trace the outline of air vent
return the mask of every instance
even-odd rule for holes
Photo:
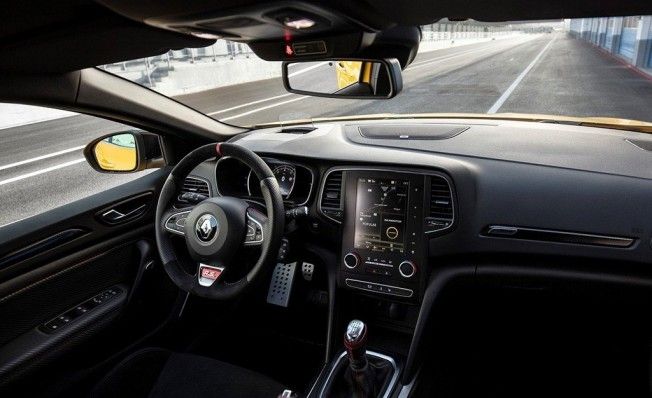
[[[309,133],[317,129],[313,127],[286,127],[288,128],[284,128],[279,132],[286,134],[298,134],[300,135]]]
[[[322,214],[337,222],[341,222],[343,217],[342,190],[342,185],[343,171],[333,171],[327,175],[323,188],[320,200],[320,207]]]
[[[211,196],[210,193],[210,189],[208,183],[204,180],[197,178],[191,177],[187,177],[184,181],[183,186],[181,190],[183,192],[193,193],[197,193],[203,195],[207,197]]]
[[[449,228],[453,224],[454,216],[453,201],[451,188],[447,180],[442,177],[432,176],[431,178],[429,215],[425,219],[425,231],[428,233],[439,231]]]

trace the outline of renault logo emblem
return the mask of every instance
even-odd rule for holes
[[[205,214],[198,218],[195,226],[195,230],[196,234],[200,241],[204,242],[208,242],[212,240],[217,234],[218,230],[218,224],[217,220],[213,215],[209,214]]]

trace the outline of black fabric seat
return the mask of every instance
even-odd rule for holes
[[[221,398],[242,397],[264,397],[277,398],[285,388],[275,381],[258,373],[210,358],[187,354],[181,354],[158,348],[147,348],[134,353],[119,364],[100,381],[91,394],[92,397],[102,398],[107,397],[147,397],[156,398],[179,397],[217,397]]]

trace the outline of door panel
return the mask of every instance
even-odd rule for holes
[[[0,395],[6,396],[50,394],[57,390],[53,386],[58,383],[67,388],[103,361],[136,342],[167,320],[177,301],[179,292],[168,280],[158,260],[153,234],[153,216],[159,189],[170,169],[162,169],[120,186],[22,221],[0,228]],[[112,208],[122,212],[133,207],[143,210],[119,222],[107,221],[102,215]]]
[[[137,179],[102,192],[17,222],[0,227],[0,261],[5,261],[11,255],[52,237],[61,232],[73,229],[81,229],[85,234],[70,241],[64,241],[55,247],[49,247],[34,257],[22,259],[19,263],[8,264],[0,267],[0,283],[32,270],[40,268],[44,263],[78,251],[92,245],[122,234],[143,225],[151,225],[153,218],[157,194],[164,180],[169,173],[169,168],[157,170]],[[137,198],[149,194],[147,210],[126,222],[113,225],[100,221],[96,215],[114,207],[121,208],[126,199]]]
[[[43,276],[33,272],[24,275],[20,284],[9,281],[0,286],[0,313],[4,322],[0,323],[0,346],[4,345],[21,334],[38,325],[37,323],[53,317],[66,309],[83,301],[104,289],[120,283],[130,283],[137,269],[139,254],[135,244],[131,242],[91,255],[75,259],[78,255],[59,261],[60,267],[51,264],[45,267],[52,271]],[[11,284],[19,289],[12,288]]]

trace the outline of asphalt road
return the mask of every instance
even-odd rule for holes
[[[498,40],[421,53],[403,73],[404,90],[393,100],[340,100],[298,96],[285,91],[279,78],[210,90],[177,97],[180,101],[227,123],[246,125],[297,118],[376,113],[467,112],[487,113],[514,112],[590,116],[613,116],[651,121],[652,82],[611,57],[585,43],[557,33]],[[0,202],[4,211],[0,213],[0,225],[15,221],[104,190],[138,177],[140,174],[118,175],[105,175],[95,172],[82,160],[81,147],[97,136],[126,128],[119,124],[81,115],[0,130]],[[304,80],[311,72],[304,66],[296,66],[290,73],[301,73]]]

